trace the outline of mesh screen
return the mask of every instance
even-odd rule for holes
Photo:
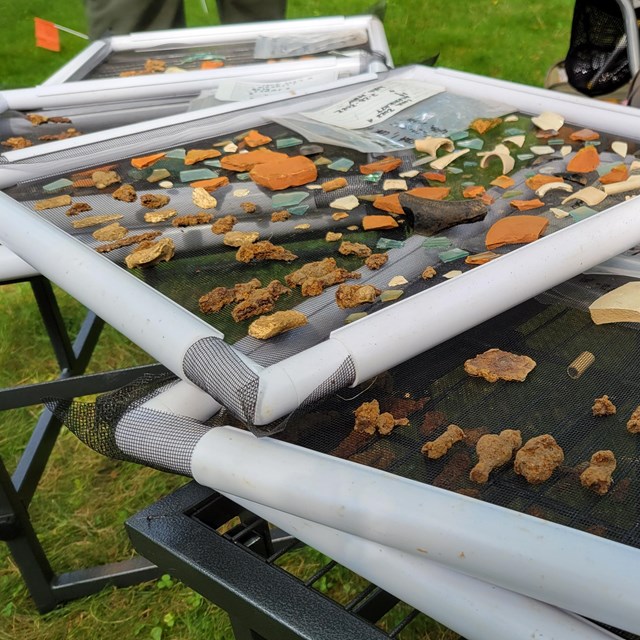
[[[589,96],[597,96],[609,93],[620,87],[630,80],[630,72],[627,55],[624,21],[617,3],[610,0],[577,0],[575,4],[569,51],[566,58],[565,66],[570,84],[579,91]]]
[[[640,546],[640,479],[638,473],[640,437],[627,432],[625,424],[640,401],[640,331],[620,325],[594,325],[586,312],[560,303],[546,304],[531,300],[353,389],[339,392],[312,412],[291,420],[287,432],[280,437],[298,445],[383,469],[394,474],[437,486],[637,547]],[[546,483],[531,485],[513,471],[512,463],[494,471],[484,486],[470,482],[469,471],[476,462],[475,443],[483,433],[496,433],[508,428],[521,430],[523,442],[537,435],[550,433],[564,450],[565,462]],[[464,361],[495,347],[534,358],[537,365],[524,382],[491,382],[465,374]],[[367,436],[354,432],[354,411],[361,403],[378,399],[381,411],[390,411],[396,418],[409,417],[410,426],[397,426],[389,436]],[[582,487],[578,476],[595,450],[612,449],[618,462],[611,491],[602,497]],[[421,445],[443,433],[450,422],[460,426],[468,436],[439,460],[429,460],[420,453]],[[567,366],[585,349],[596,355],[595,363],[576,381],[567,375]],[[591,410],[594,399],[607,393],[618,409],[614,416],[594,417]]]

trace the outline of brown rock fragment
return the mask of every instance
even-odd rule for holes
[[[275,245],[268,241],[260,241],[255,243],[242,245],[238,250],[236,254],[236,260],[246,263],[253,261],[274,260],[290,261],[295,260],[298,256],[281,246]]]
[[[128,234],[128,229],[117,222],[108,225],[93,232],[92,235],[95,239],[102,242],[119,240]]]
[[[140,203],[145,207],[151,209],[159,209],[167,205],[170,201],[170,197],[165,195],[145,194],[140,197]]]
[[[249,327],[248,332],[250,336],[259,339],[268,339],[282,333],[308,324],[307,318],[303,313],[293,310],[287,311],[280,311],[268,316],[263,316],[253,321]]]
[[[378,270],[387,263],[388,259],[388,254],[384,253],[374,253],[367,257],[364,264],[368,268],[372,270]]]
[[[627,431],[633,434],[640,433],[640,406],[638,406],[633,412],[626,425]]]
[[[144,220],[149,223],[155,223],[164,222],[177,215],[177,211],[173,209],[163,209],[165,210],[146,212],[144,215]]]
[[[421,278],[427,280],[427,279],[431,279],[436,275],[436,271],[434,267],[433,266],[429,266],[424,269],[424,270],[421,275]]]
[[[113,184],[119,183],[121,179],[117,172],[113,171],[96,171],[91,174],[91,178],[95,186],[99,189],[103,189]]]
[[[389,435],[395,426],[406,426],[410,422],[405,418],[397,420],[389,413],[380,413],[379,401],[375,399],[361,405],[354,411],[355,417],[355,421],[354,430],[372,435],[377,432],[381,435]]]
[[[470,472],[470,480],[479,484],[483,484],[487,482],[490,474],[493,470],[505,464],[511,460],[514,452],[521,446],[522,442],[520,431],[508,429],[502,431],[499,435],[493,434],[488,434],[481,437],[476,446],[476,450],[478,457],[478,462]]]
[[[372,303],[380,295],[381,291],[372,285],[357,285],[341,284],[336,291],[336,302],[338,306],[343,309],[357,307],[363,304]]]
[[[123,184],[112,193],[112,197],[117,200],[130,203],[136,201],[137,197],[137,193],[135,189],[132,185],[128,184]]]
[[[536,366],[536,362],[527,356],[518,355],[493,348],[471,359],[465,361],[464,366],[465,372],[472,376],[481,377],[490,382],[495,382],[499,380],[514,381],[523,382],[527,376]]]
[[[34,205],[34,210],[39,211],[46,210],[71,205],[72,201],[71,196],[67,195],[58,196],[38,201]]]
[[[608,395],[605,395],[599,398],[596,398],[592,407],[592,412],[593,416],[601,417],[605,416],[614,415],[616,412],[616,408],[614,404],[610,401]]]
[[[87,203],[79,202],[73,204],[64,214],[68,216],[73,216],[83,212],[91,211],[92,207]]]
[[[296,186],[300,186],[315,181],[317,177],[317,167],[310,159],[304,156],[286,156],[285,158],[272,161],[254,166],[250,173],[252,180],[257,184],[271,190],[281,190]]]
[[[239,247],[246,243],[252,243],[258,240],[259,236],[259,232],[228,231],[224,234],[223,243],[228,246],[235,247]]]
[[[516,454],[514,465],[514,471],[525,478],[531,484],[539,484],[549,479],[555,470],[564,460],[564,453],[553,437],[547,433],[530,439]]]
[[[0,142],[1,145],[16,150],[26,148],[32,146],[32,142],[24,137],[18,136],[13,136],[15,137],[10,137]]]
[[[183,227],[194,226],[202,224],[207,224],[211,222],[213,218],[212,214],[201,212],[196,214],[174,217],[170,224],[175,227]]]
[[[291,216],[291,214],[286,210],[282,210],[277,212],[273,212],[271,215],[271,222],[282,222],[288,220]]]
[[[161,231],[155,231],[151,232],[147,232],[123,238],[114,242],[96,247],[95,250],[99,253],[107,253],[117,249],[135,244],[140,244],[144,242],[148,242],[153,240],[161,235]]]
[[[613,481],[612,474],[617,465],[614,453],[609,450],[602,450],[592,454],[589,467],[580,474],[580,481],[583,486],[593,491],[599,495],[603,495],[607,493]]]
[[[454,444],[464,439],[465,435],[463,430],[458,425],[450,424],[444,433],[434,440],[426,442],[421,449],[421,453],[431,459],[438,459],[444,456]]]
[[[138,267],[149,267],[163,261],[169,261],[173,256],[175,252],[175,246],[173,242],[170,238],[164,238],[157,241],[147,241],[143,242],[127,256],[125,258],[126,266],[131,269]]]
[[[274,280],[265,287],[252,290],[243,301],[238,304],[232,311],[232,318],[237,322],[272,311],[276,302],[282,295],[291,293],[291,289],[282,285],[278,280]]]
[[[361,243],[356,243],[348,241],[343,241],[340,246],[338,250],[340,254],[345,255],[353,255],[359,258],[367,258],[372,254],[372,250],[367,246]]]
[[[237,218],[232,215],[228,215],[222,217],[215,220],[211,228],[212,232],[215,234],[222,235],[227,233],[231,231],[233,227],[237,222]]]

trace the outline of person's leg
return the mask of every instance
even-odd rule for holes
[[[106,35],[117,35],[140,31],[180,28],[186,27],[183,0],[85,0],[85,10],[91,39],[96,39]]]
[[[247,22],[253,22],[273,20],[281,20],[285,19],[286,7],[286,0],[216,0],[220,21],[224,24]]]

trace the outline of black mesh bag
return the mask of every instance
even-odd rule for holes
[[[572,26],[570,46],[565,62],[565,67],[569,82],[575,89],[588,96],[593,97],[611,93],[629,81],[631,77],[627,54],[627,46],[624,20],[618,4],[615,0],[577,0],[575,5]]]

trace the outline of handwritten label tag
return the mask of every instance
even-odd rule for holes
[[[284,93],[294,94],[296,90],[308,87],[321,85],[337,80],[337,69],[317,71],[315,74],[286,80],[270,82],[258,82],[230,80],[221,80],[215,95],[216,99],[223,101],[234,101],[249,100]]]
[[[379,84],[359,94],[320,111],[304,113],[307,117],[326,124],[333,125],[348,129],[360,129],[376,124],[417,103],[445,91],[444,87],[410,80],[397,80]]]

